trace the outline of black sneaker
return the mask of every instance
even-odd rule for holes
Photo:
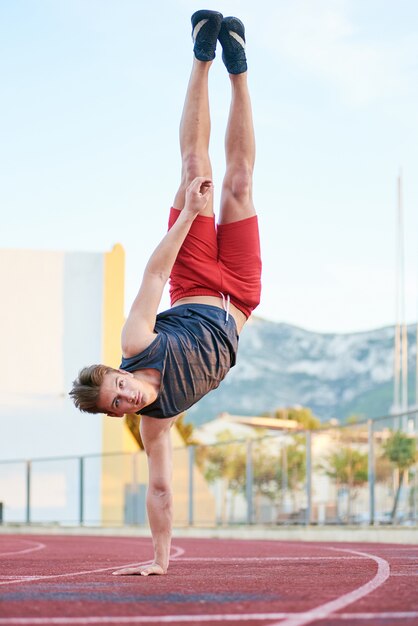
[[[223,49],[222,58],[227,69],[230,74],[239,74],[247,71],[247,64],[245,52],[245,29],[243,24],[237,17],[227,17],[223,19],[220,31],[218,37]]]
[[[215,57],[215,52],[218,36],[221,26],[223,17],[221,13],[209,10],[199,10],[193,14],[191,18],[192,28],[192,37],[194,45],[194,53],[197,59],[201,61],[212,61]]]

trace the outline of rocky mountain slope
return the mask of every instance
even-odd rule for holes
[[[310,407],[317,416],[323,420],[335,417],[341,420],[353,414],[371,417],[388,414],[393,403],[394,326],[370,331],[350,334],[322,334],[308,331],[288,324],[271,322],[255,317],[245,327],[240,339],[238,362],[218,389],[211,393],[188,411],[186,420],[198,424],[208,421],[225,410],[231,414],[256,415],[282,407],[298,404]],[[409,395],[411,404],[415,404],[416,330],[415,324],[408,327],[409,353]]]

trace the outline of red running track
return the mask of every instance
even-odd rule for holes
[[[339,625],[343,626],[418,625],[418,546],[382,544],[341,544],[248,540],[174,539],[169,573],[162,577],[117,577],[110,574],[116,568],[149,560],[152,553],[150,540],[121,537],[2,535],[0,539],[0,626],[26,626],[134,624],[204,624],[208,625],[235,624],[266,626]]]

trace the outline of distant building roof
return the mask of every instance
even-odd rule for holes
[[[271,417],[249,416],[231,415],[227,413],[223,413],[218,417],[224,421],[260,428],[266,428],[270,430],[299,430],[303,428],[299,423],[294,420],[280,419]]]
[[[270,430],[280,430],[284,431],[295,430],[300,430],[302,426],[293,420],[289,420],[256,416],[247,416],[231,415],[226,412],[220,414],[218,417],[195,428],[193,432],[193,438],[202,443],[209,444],[214,443],[218,440],[217,435],[228,430],[232,437],[237,439],[254,437],[256,429],[262,428]]]

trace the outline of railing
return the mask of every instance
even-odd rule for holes
[[[256,435],[246,440],[223,441],[210,445],[196,445],[173,449],[174,478],[175,526],[193,525],[260,524],[276,525],[303,524],[390,524],[414,525],[418,523],[418,476],[417,459],[411,458],[417,439],[417,413],[411,412],[342,426],[322,428],[314,431],[287,431],[261,437]],[[50,523],[66,525],[105,525],[146,524],[145,498],[148,473],[145,454],[140,451],[134,454],[107,454],[22,460],[0,461],[0,523]],[[405,446],[405,438],[409,440],[409,462],[396,463],[396,446]],[[394,439],[395,432],[402,433],[399,441]]]

